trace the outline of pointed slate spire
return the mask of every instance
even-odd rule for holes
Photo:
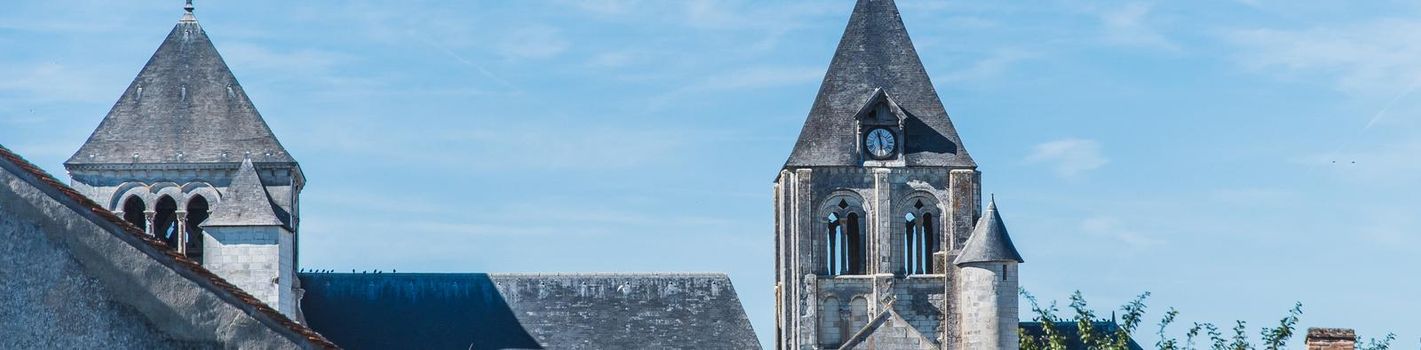
[[[223,226],[282,226],[283,222],[278,217],[273,209],[273,205],[250,159],[244,160],[220,201],[212,208],[210,216],[201,225],[202,227]]]
[[[1013,261],[1019,263],[1025,262],[1012,243],[1003,221],[1000,216],[993,197],[985,212],[976,224],[961,253],[954,261],[955,265],[980,262],[1004,262]]]
[[[812,108],[786,166],[842,166],[859,165],[856,115],[880,89],[893,99],[908,116],[904,123],[904,158],[906,166],[976,167],[964,148],[910,40],[897,8],[892,0],[858,0]]]
[[[155,163],[236,163],[245,154],[251,154],[256,161],[264,163],[295,162],[274,136],[192,13],[193,8],[189,0],[183,16],[83,146],[67,161],[65,165]]]

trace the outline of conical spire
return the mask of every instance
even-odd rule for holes
[[[1023,264],[1023,259],[1012,243],[1005,225],[998,212],[994,199],[992,197],[985,212],[979,220],[961,252],[953,263],[957,265],[980,262],[1007,262],[1012,261]]]
[[[183,16],[83,146],[67,161],[65,165],[104,164],[232,163],[241,161],[244,154],[251,154],[254,160],[261,163],[295,163],[293,159],[276,139],[192,13],[191,1],[187,4]]]
[[[284,225],[275,213],[272,203],[250,159],[244,160],[220,201],[212,208],[210,216],[200,225],[204,227],[217,226],[280,226]]]
[[[897,8],[892,0],[859,0],[856,5],[822,84],[820,90],[786,166],[842,166],[859,165],[856,116],[879,90],[888,94],[908,116],[904,122],[904,159],[907,166],[976,167],[964,148],[910,40]]]

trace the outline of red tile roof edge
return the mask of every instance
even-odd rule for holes
[[[31,185],[44,189],[44,187],[59,193],[62,197],[47,192],[52,198],[73,208],[77,206],[87,210],[91,214],[113,226],[108,228],[110,232],[116,235],[125,235],[140,242],[147,244],[149,249],[139,246],[134,246],[148,254],[160,263],[180,272],[186,270],[187,274],[181,274],[204,286],[208,285],[219,292],[219,296],[229,297],[234,301],[245,304],[246,308],[241,308],[260,322],[271,326],[283,328],[292,332],[299,340],[308,343],[313,348],[336,349],[341,348],[312,329],[292,320],[251,295],[208,270],[199,263],[167,247],[166,243],[144,233],[141,229],[126,221],[104,208],[4,146],[0,144],[0,157],[32,176],[39,184],[31,181]],[[134,240],[124,239],[132,245]],[[104,227],[103,222],[95,222]]]

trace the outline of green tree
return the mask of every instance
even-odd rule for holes
[[[1055,302],[1044,305],[1024,289],[1019,292],[1029,302],[1033,321],[1040,323],[1042,329],[1039,334],[1028,333],[1024,328],[1018,330],[1021,350],[1067,350],[1072,342],[1058,325],[1063,324],[1074,324],[1080,343],[1090,350],[1129,350],[1131,336],[1142,323],[1147,307],[1146,301],[1152,293],[1146,292],[1139,295],[1119,309],[1119,320],[1115,319],[1115,312],[1110,319],[1100,318],[1089,305],[1082,293],[1078,291],[1071,294],[1069,308],[1074,315],[1069,319],[1063,319]],[[1264,327],[1258,331],[1260,336],[1257,346],[1249,336],[1249,329],[1245,321],[1235,321],[1231,335],[1226,336],[1221,328],[1209,322],[1193,322],[1185,332],[1183,341],[1172,336],[1168,328],[1180,319],[1181,312],[1174,308],[1169,308],[1158,323],[1156,348],[1162,350],[1277,350],[1286,349],[1288,341],[1296,334],[1297,326],[1303,312],[1301,303],[1295,303],[1277,323],[1275,327]],[[1380,339],[1372,338],[1364,342],[1360,336],[1356,340],[1357,350],[1390,350],[1395,334],[1388,334]],[[1101,323],[1113,323],[1114,327],[1102,328]]]

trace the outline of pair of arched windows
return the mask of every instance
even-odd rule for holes
[[[148,205],[137,195],[128,197],[122,204],[123,219],[165,242],[168,246],[200,262],[202,257],[202,232],[200,224],[208,218],[210,205],[204,196],[194,196],[186,202],[186,210],[179,212],[177,202],[173,197],[166,195],[160,196],[153,207],[151,220],[148,215]]]
[[[867,238],[861,206],[850,198],[834,198],[822,212],[827,212],[823,218],[825,225],[819,237],[820,274],[830,276],[863,274],[867,272]],[[904,225],[897,238],[892,240],[898,247],[892,251],[898,256],[896,270],[899,275],[941,273],[933,267],[934,255],[942,249],[940,219],[939,211],[933,201],[915,197],[910,205],[900,211],[904,213]]]
[[[819,317],[819,338],[820,345],[829,348],[836,348],[841,345],[858,330],[866,326],[868,322],[867,301],[865,297],[859,296],[852,298],[846,308],[835,296],[829,296],[821,301],[821,309]]]
[[[913,204],[905,210],[901,244],[902,264],[899,274],[926,274],[941,273],[933,267],[933,259],[935,254],[942,250],[942,246],[938,211],[932,201],[921,198],[912,199]]]
[[[847,275],[862,274],[867,270],[866,261],[866,239],[863,228],[860,211],[857,206],[850,205],[847,199],[839,199],[834,209],[825,217],[826,225],[823,237],[824,241],[823,248],[824,259],[823,274],[828,275]]]

